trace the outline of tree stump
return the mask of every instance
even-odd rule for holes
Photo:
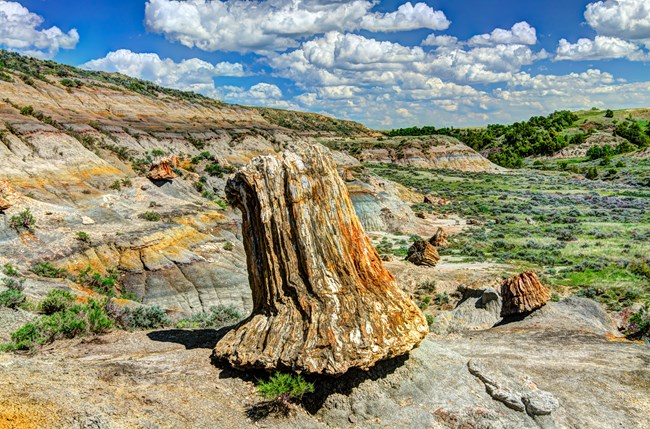
[[[448,237],[446,233],[443,229],[444,228],[439,227],[435,234],[429,239],[429,243],[434,246],[444,248],[448,246]]]
[[[409,248],[406,260],[416,265],[423,266],[421,265],[435,267],[439,261],[440,257],[435,247],[425,240],[418,240],[413,243],[413,245]]]
[[[545,305],[551,299],[551,295],[547,288],[543,286],[534,272],[530,271],[525,271],[515,276],[504,280],[501,287],[501,294],[503,302],[501,310],[501,317],[528,313]]]
[[[177,158],[174,156],[170,157],[166,157],[152,163],[150,170],[146,178],[153,180],[171,180],[177,177],[173,170],[177,165]]]
[[[227,183],[226,190],[229,201],[242,211],[244,244],[254,304],[253,314],[229,332],[217,343],[213,356],[236,367],[274,369],[282,368],[311,373],[342,374],[352,367],[367,369],[380,360],[404,354],[418,344],[427,334],[428,326],[421,312],[406,294],[398,288],[393,277],[383,266],[379,256],[364,233],[347,191],[328,150],[321,146],[309,146],[292,152],[286,151],[281,155],[257,157],[235,174]]]

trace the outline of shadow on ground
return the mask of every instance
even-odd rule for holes
[[[146,334],[152,341],[174,343],[181,344],[187,349],[195,349],[200,348],[209,349],[213,349],[218,341],[232,328],[230,326],[218,329],[197,329],[193,330],[173,329],[154,331]]]
[[[394,372],[408,360],[409,354],[401,356],[379,362],[369,370],[353,369],[338,377],[323,375],[303,374],[306,381],[313,383],[314,387],[314,393],[305,394],[300,402],[306,411],[314,415],[321,409],[330,395],[337,394],[350,395],[355,388],[367,380],[375,381],[386,377]],[[259,369],[240,370],[233,367],[226,361],[215,359],[213,355],[213,364],[220,369],[219,378],[238,378],[245,381],[257,383],[268,380],[272,373]],[[255,422],[273,413],[268,410],[283,404],[273,400],[260,402],[251,406],[247,410],[248,417]],[[284,407],[280,406],[277,414],[284,414],[286,411]],[[292,372],[290,368],[282,368],[277,371],[286,372]]]

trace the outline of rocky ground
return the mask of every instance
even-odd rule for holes
[[[338,379],[315,379],[317,393],[305,399],[305,409],[297,409],[290,418],[273,417],[256,422],[247,417],[247,409],[259,402],[254,390],[255,373],[245,374],[211,364],[210,355],[220,333],[213,330],[167,330],[144,332],[117,331],[101,337],[59,341],[34,355],[0,354],[0,428],[54,427],[93,428],[312,428],[329,427],[352,428],[603,428],[647,428],[650,424],[650,347],[616,337],[603,312],[586,300],[576,300],[549,304],[546,310],[526,319],[485,330],[440,336],[432,334],[408,356],[380,363],[368,373],[353,371]]]

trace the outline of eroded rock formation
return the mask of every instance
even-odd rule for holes
[[[244,241],[254,306],[253,313],[248,319],[225,335],[216,345],[214,357],[228,361],[236,367],[285,368],[312,373],[342,374],[352,367],[367,369],[378,361],[408,352],[426,336],[428,328],[422,313],[406,294],[397,287],[393,277],[385,268],[362,228],[344,184],[328,151],[320,146],[309,146],[295,153],[287,151],[280,155],[258,157],[239,171],[228,182],[226,189],[229,200],[242,211]]]
[[[501,287],[501,294],[503,302],[501,312],[502,317],[526,313],[533,311],[545,305],[550,300],[551,295],[547,288],[543,286],[534,272],[530,271],[525,271],[517,275],[504,281]]]
[[[440,247],[444,248],[448,246],[448,237],[446,233],[442,227],[439,227],[435,234],[429,239],[429,243],[434,246],[436,247]]]
[[[417,240],[408,250],[407,260],[416,265],[421,265],[435,267],[439,261],[440,257],[435,247],[427,241],[423,240]]]
[[[171,180],[177,177],[173,170],[173,168],[177,166],[178,159],[174,156],[172,157],[166,157],[152,163],[150,170],[147,177],[152,180]]]

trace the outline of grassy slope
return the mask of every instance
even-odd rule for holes
[[[51,61],[40,60],[5,51],[0,49],[0,80],[10,82],[21,80],[27,83],[38,80],[57,85],[61,85],[70,87],[81,86],[104,88],[125,92],[134,92],[146,97],[161,99],[169,98],[179,100],[183,100],[209,107],[227,106],[227,104],[192,92],[166,88],[151,82],[126,76],[118,73],[111,73],[85,70]],[[374,133],[361,124],[351,121],[342,120],[318,114],[257,107],[253,107],[249,109],[259,112],[271,124],[303,132],[330,133],[347,136],[352,135],[366,135]]]
[[[574,179],[568,174],[555,172],[540,174],[527,169],[511,174],[468,173],[368,165],[375,173],[427,193],[431,192],[454,202],[447,206],[418,205],[415,209],[438,213],[453,213],[478,220],[483,224],[451,239],[451,245],[443,254],[458,256],[471,260],[485,260],[509,263],[522,270],[529,268],[536,270],[558,294],[577,293],[598,299],[607,305],[610,310],[617,310],[634,302],[650,299],[650,271],[647,267],[650,250],[650,191],[619,184]]]

